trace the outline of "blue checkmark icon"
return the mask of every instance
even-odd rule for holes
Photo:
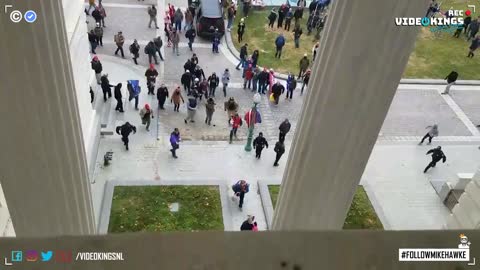
[[[26,22],[27,21],[28,23],[32,23],[36,21],[37,17],[37,15],[35,11],[30,10],[26,12],[24,16]]]

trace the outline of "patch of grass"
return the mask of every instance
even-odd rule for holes
[[[134,232],[160,232],[183,231],[220,230],[224,230],[220,197],[218,187],[208,186],[117,186],[114,191],[109,227],[109,233]],[[180,205],[178,212],[170,212],[169,205],[177,201]]]
[[[343,229],[383,229],[383,226],[375,212],[363,187],[360,184],[357,189],[355,194],[344,224]],[[273,205],[275,208],[280,189],[280,185],[270,185],[268,186]]]
[[[480,62],[480,55],[476,55],[473,59],[466,57],[470,43],[463,34],[458,39],[452,37],[453,33],[442,32],[434,35],[428,28],[422,27],[415,43],[415,48],[410,57],[406,68],[403,77],[408,78],[420,78],[443,79],[454,69],[459,73],[459,79],[466,80],[480,80],[478,69]],[[239,9],[232,31],[232,39],[238,51],[245,41],[249,44],[249,55],[255,49],[259,49],[260,53],[259,65],[268,67],[282,73],[291,72],[298,75],[298,62],[306,52],[311,60],[311,49],[315,43],[314,34],[306,37],[306,20],[308,16],[308,10],[305,10],[301,25],[304,32],[300,40],[300,48],[295,50],[293,40],[293,33],[282,30],[277,30],[275,22],[275,28],[271,29],[267,27],[268,23],[267,17],[271,8],[266,6],[265,10],[252,10],[246,20],[246,29],[243,42],[239,44],[237,40],[237,26],[242,13]],[[442,12],[450,8],[461,10],[466,10],[469,4],[476,4],[475,0],[443,0],[441,6]],[[275,50],[274,40],[280,32],[284,33],[287,42],[283,50],[282,60],[274,59]],[[479,16],[480,12],[476,11],[471,18]]]
[[[277,29],[275,21],[274,28],[269,28],[267,18],[270,13],[271,8],[267,7],[263,10],[251,10],[248,18],[245,18],[246,27],[242,43],[238,42],[237,34],[238,24],[241,18],[242,11],[238,10],[231,32],[233,43],[239,52],[241,46],[248,42],[249,57],[256,48],[260,51],[259,64],[262,67],[273,68],[276,72],[285,73],[291,72],[296,76],[299,70],[299,61],[306,52],[310,61],[312,58],[312,48],[316,42],[314,38],[315,32],[307,37],[306,21],[308,17],[308,9],[306,9],[300,23],[303,33],[300,39],[300,48],[295,49],[293,36],[294,22],[293,18],[290,31],[282,29]],[[285,46],[283,47],[281,59],[275,59],[275,40],[280,33],[283,33],[286,40]]]

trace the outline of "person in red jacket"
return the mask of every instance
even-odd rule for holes
[[[230,140],[229,142],[231,145],[233,138],[234,135],[236,139],[237,137],[237,135],[236,134],[238,129],[242,124],[242,120],[238,113],[234,113],[236,114],[231,118],[230,122],[232,126],[232,128],[230,132]]]
[[[248,82],[248,89],[251,89],[251,84],[254,73],[253,75],[253,68],[251,64],[249,64],[247,68],[245,70],[245,76],[244,80],[243,89],[246,89]]]

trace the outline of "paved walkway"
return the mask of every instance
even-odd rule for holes
[[[213,117],[215,126],[209,127],[203,123],[204,112],[203,103],[197,113],[197,123],[186,125],[182,122],[187,110],[182,106],[179,113],[173,113],[171,105],[167,104],[165,111],[155,112],[155,122],[148,133],[141,124],[138,114],[127,101],[125,114],[116,113],[109,101],[104,104],[97,89],[96,109],[103,113],[103,120],[114,126],[129,120],[139,128],[137,134],[131,136],[131,151],[125,151],[118,135],[104,137],[101,141],[92,189],[95,213],[99,218],[105,183],[110,180],[147,181],[190,181],[221,180],[226,188],[241,177],[251,183],[252,191],[247,195],[245,209],[241,213],[233,202],[225,205],[233,215],[227,217],[231,222],[233,230],[238,229],[247,214],[256,214],[261,229],[265,229],[264,216],[256,185],[257,180],[281,182],[296,124],[300,118],[303,101],[306,96],[300,97],[297,90],[292,101],[281,100],[280,106],[272,106],[265,97],[259,107],[265,121],[255,130],[265,132],[271,147],[265,150],[261,160],[255,160],[253,153],[246,153],[243,148],[246,131],[244,126],[239,132],[240,140],[231,145],[227,144],[228,130],[223,105],[224,98],[217,95],[217,109]],[[439,200],[428,179],[455,179],[455,174],[461,172],[474,172],[478,164],[478,147],[480,135],[475,125],[480,123],[480,88],[472,86],[452,86],[451,96],[442,96],[439,92],[445,87],[436,85],[400,85],[380,133],[378,142],[373,152],[361,181],[365,187],[386,229],[440,229],[448,212]],[[129,79],[140,79],[143,90],[140,100],[140,107],[146,102],[156,106],[155,97],[146,95],[146,88],[143,74],[148,66],[146,56],[142,52],[138,67],[134,65],[130,58],[124,59],[114,56],[113,33],[122,29],[127,39],[137,38],[143,44],[162,32],[147,28],[148,18],[143,4],[133,0],[104,1],[108,16],[104,48],[98,48],[97,52],[112,83],[123,82]],[[241,76],[234,68],[235,60],[224,47],[221,54],[212,55],[207,42],[197,39],[194,49],[207,76],[213,72],[220,74],[225,67],[231,69],[233,82],[228,94],[239,102],[242,115],[251,105],[253,94],[240,88]],[[441,143],[448,158],[446,164],[442,164],[427,174],[421,173],[428,160],[426,146],[420,147],[415,144],[426,132],[425,126],[438,123],[441,137],[434,144]],[[165,61],[158,66],[161,75],[157,81],[166,83],[170,91],[180,78],[185,60],[192,55],[183,42],[180,57],[173,55],[169,47],[164,52]],[[287,135],[287,151],[278,168],[273,167],[274,154],[273,149],[279,124],[286,116],[292,121],[292,132]],[[180,145],[179,159],[171,159],[169,151],[168,135],[174,127],[179,127],[185,141]],[[110,149],[114,152],[112,165],[104,169],[102,155]],[[176,6],[187,5],[183,1],[173,0]],[[158,12],[163,15],[163,6]],[[125,48],[130,44],[127,40]]]

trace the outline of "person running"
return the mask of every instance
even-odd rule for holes
[[[115,52],[115,55],[118,55],[119,50],[120,51],[123,59],[124,57],[125,59],[124,55],[123,44],[124,46],[125,39],[121,31],[119,31],[114,37],[114,41],[116,44],[117,48]]]
[[[150,65],[149,69],[146,70],[145,75],[147,83],[148,93],[148,95],[155,95],[154,91],[157,75],[158,77],[158,73],[153,64],[150,64]]]
[[[104,102],[108,101],[107,100],[107,96],[108,94],[108,98],[112,98],[111,87],[114,87],[114,85],[111,85],[108,79],[108,74],[104,74],[101,78],[101,86],[104,97]]]
[[[130,52],[133,56],[133,58],[132,58],[135,64],[138,65],[137,59],[139,58],[140,45],[139,45],[137,40],[135,38],[134,41],[130,46],[129,49]]]
[[[128,122],[127,121],[124,125],[116,127],[116,133],[122,136],[122,139],[121,139],[125,146],[127,151],[129,150],[128,144],[129,142],[128,136],[133,132],[135,134],[137,130],[136,131],[136,127],[132,125]]]
[[[301,90],[301,94],[299,95],[303,95],[304,88],[307,86],[308,86],[309,81],[311,72],[310,68],[309,70],[308,68],[303,77],[303,82]]]
[[[230,131],[230,138],[229,143],[231,144],[234,136],[237,140],[237,131],[240,126],[242,126],[243,123],[241,117],[237,114],[239,113],[235,113],[235,115],[230,119],[230,123],[232,128]]]
[[[243,208],[245,194],[249,192],[249,184],[244,180],[239,180],[238,182],[231,186],[234,193],[232,199],[235,200],[235,197],[239,197],[239,209],[242,210],[242,206]]]
[[[210,125],[211,125],[211,122],[213,114],[215,110],[215,105],[216,105],[214,100],[211,96],[207,101],[205,105],[206,107],[206,115],[205,124]]]
[[[427,155],[431,154],[432,160],[427,166],[424,170],[424,174],[425,173],[427,172],[429,168],[435,167],[437,162],[438,162],[442,159],[444,164],[446,161],[446,157],[442,150],[441,151],[441,146],[439,146],[437,147],[432,149],[427,152],[426,155]]]
[[[476,36],[472,41],[472,42],[469,48],[470,49],[468,54],[467,57],[472,58],[474,57],[474,52],[480,45],[480,37]]]
[[[163,47],[163,42],[160,36],[159,36],[155,38],[154,38],[153,42],[154,42],[156,52],[158,53],[161,61],[164,61],[163,54],[162,56],[161,49],[162,45]]]
[[[194,91],[194,93],[188,97],[187,104],[187,118],[184,119],[185,125],[186,123],[187,125],[188,121],[192,123],[196,122],[194,120],[197,108],[198,103],[197,100],[197,95]]]
[[[160,110],[164,110],[164,105],[166,100],[169,96],[168,88],[166,87],[164,83],[162,83],[160,87],[157,90],[157,98]]]
[[[242,224],[240,228],[241,231],[258,231],[258,227],[257,222],[254,221],[255,217],[250,215],[248,215],[247,220],[245,220]]]
[[[453,84],[455,84],[456,81],[458,77],[458,73],[455,71],[451,71],[445,78],[446,81],[447,79],[447,85],[443,93],[441,94],[449,94],[450,89]]]
[[[272,8],[272,9],[268,17],[269,22],[268,26],[271,28],[273,28],[278,15],[275,8]]]
[[[275,43],[276,49],[275,58],[281,59],[282,50],[285,44],[285,38],[281,32],[278,37],[275,39]]]
[[[431,126],[427,126],[426,129],[430,129],[429,130],[419,143],[419,145],[422,145],[424,141],[424,140],[428,138],[429,142],[426,144],[431,144],[433,138],[438,136],[439,135],[438,126],[439,125],[435,124]]]
[[[267,140],[263,137],[263,133],[261,131],[258,136],[258,137],[255,138],[253,142],[253,147],[256,151],[256,158],[259,159],[261,158],[261,154],[263,150],[264,147],[268,148],[268,144]]]
[[[219,79],[215,72],[213,72],[211,76],[208,77],[209,91],[209,96],[211,97],[215,97],[215,91],[219,84]]]
[[[170,141],[172,148],[170,151],[172,153],[172,157],[174,158],[178,158],[176,154],[176,150],[179,148],[179,144],[181,140],[180,133],[178,129],[179,128],[174,128],[174,130],[171,134],[170,137]]]
[[[121,90],[122,86],[122,83],[118,83],[116,87],[115,85],[114,92],[114,97],[117,102],[117,104],[115,108],[115,110],[120,112],[123,113],[124,111],[123,107],[122,94]]]
[[[139,111],[141,112],[139,112],[142,122],[143,125],[146,125],[146,130],[149,131],[149,128],[151,123],[151,119],[154,118],[153,112],[150,107],[149,104],[145,104],[144,108]]]
[[[245,27],[244,18],[241,18],[240,22],[239,22],[237,30],[237,35],[238,41],[240,44],[243,40],[243,36],[245,32]]]
[[[293,97],[293,92],[295,89],[297,85],[297,82],[295,76],[292,74],[291,73],[287,80],[287,90],[286,99],[290,98],[290,101]]]
[[[288,119],[286,119],[280,124],[279,129],[279,140],[280,142],[284,142],[285,140],[286,135],[287,135],[291,128],[291,125]]]
[[[171,103],[175,104],[174,105],[174,111],[179,112],[180,102],[185,103],[182,95],[181,92],[180,86],[177,86],[173,93],[171,97]]]
[[[273,165],[274,166],[276,167],[279,166],[278,162],[282,156],[284,154],[285,150],[284,142],[282,141],[278,141],[275,145],[274,151],[276,152],[276,156],[275,161]]]
[[[148,26],[148,28],[151,28],[152,21],[155,25],[155,28],[158,29],[159,29],[158,25],[157,24],[157,10],[154,4],[148,8],[148,13],[150,18]]]
[[[223,73],[222,78],[223,90],[224,96],[225,98],[227,94],[226,90],[227,92],[227,88],[229,81],[230,83],[230,74],[228,69],[225,69],[224,73]]]
[[[94,70],[97,83],[97,84],[101,84],[101,73],[103,70],[102,64],[101,63],[97,56],[94,56],[91,62],[91,68]]]

